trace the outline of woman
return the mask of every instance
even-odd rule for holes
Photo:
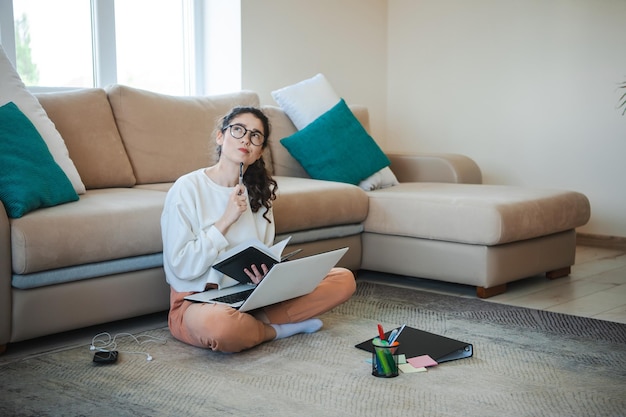
[[[299,333],[312,333],[322,328],[322,322],[315,317],[346,301],[355,291],[354,275],[345,268],[334,268],[312,293],[257,310],[250,315],[221,304],[195,303],[183,299],[189,294],[212,288],[222,288],[238,283],[211,267],[223,252],[244,241],[256,238],[271,247],[275,235],[272,202],[276,197],[277,184],[268,174],[262,157],[270,131],[269,120],[261,110],[253,107],[236,107],[221,120],[215,135],[219,159],[215,165],[192,172],[179,178],[168,193],[161,219],[165,274],[171,289],[169,320],[169,328],[174,337],[192,345],[225,352],[237,352],[271,340],[287,337]],[[252,265],[244,270],[255,284],[268,272],[266,266]],[[240,166],[243,162],[243,184],[239,184]]]

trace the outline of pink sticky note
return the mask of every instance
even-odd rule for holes
[[[439,364],[428,355],[424,355],[416,357],[407,359],[407,362],[416,368],[435,366]]]

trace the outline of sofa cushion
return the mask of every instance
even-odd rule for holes
[[[368,192],[370,205],[368,217],[364,223],[366,232],[403,236],[490,246],[548,235],[567,230],[583,225],[588,221],[590,214],[589,201],[583,194],[569,191],[510,186],[465,184],[425,183],[402,183],[394,187]]]
[[[278,196],[274,203],[274,216],[276,224],[276,235],[281,234],[340,225],[358,224],[364,221],[368,212],[368,197],[362,189],[353,185],[343,183],[300,178],[275,176],[278,186]]]
[[[307,126],[336,105],[341,99],[332,86],[323,74],[318,74],[313,77],[271,92],[274,99],[285,112],[298,130],[302,130]],[[363,180],[357,185],[367,191],[396,185],[398,181],[388,165]]]
[[[56,163],[60,166],[72,184],[75,190],[78,194],[85,192],[85,187],[72,160],[70,159],[67,148],[61,136],[38,101],[26,88],[21,79],[6,55],[0,44],[0,106],[10,102],[14,102],[33,124],[45,142]]]
[[[37,210],[19,219],[11,220],[12,265],[14,274],[27,274],[46,270],[161,252],[162,244],[160,229],[160,218],[166,193],[161,191],[130,188],[92,189],[80,196],[80,200],[60,206]]]
[[[212,136],[218,120],[235,106],[240,105],[259,106],[259,99],[256,93],[245,91],[229,94],[201,97],[180,97],[161,94],[115,84],[107,90],[112,110],[138,184],[172,182],[185,173],[211,165],[217,160],[215,143]],[[266,165],[271,166],[271,161],[266,161]]]
[[[339,102],[340,97],[323,74],[317,74],[311,78],[306,79],[292,85],[287,86],[271,92],[272,96],[277,103],[285,112],[298,130],[302,130],[309,124],[327,111]]]
[[[346,104],[343,99],[338,104],[301,130],[280,141],[300,163],[311,177],[324,180],[345,182],[356,185],[366,178],[390,164],[389,160],[371,137],[361,125]]]
[[[105,90],[104,89],[82,89],[66,92],[37,94],[36,96],[64,139],[70,155],[87,189],[117,187],[129,187],[135,185],[135,179],[132,168],[117,128]]]
[[[62,169],[58,166],[41,136],[35,127],[12,101],[0,107],[0,199],[3,203],[9,217],[18,218],[31,211],[41,207],[48,207],[77,200],[78,196],[69,180]]]

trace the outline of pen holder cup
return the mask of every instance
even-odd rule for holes
[[[396,341],[391,346],[385,341],[381,341],[380,338],[374,338],[372,342],[373,346],[372,359],[372,375],[386,378],[398,376],[398,357],[397,352],[399,345]]]

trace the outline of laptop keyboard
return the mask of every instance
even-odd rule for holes
[[[228,295],[217,297],[212,300],[223,303],[230,304],[246,300],[249,296],[254,290],[254,288],[240,292]]]

